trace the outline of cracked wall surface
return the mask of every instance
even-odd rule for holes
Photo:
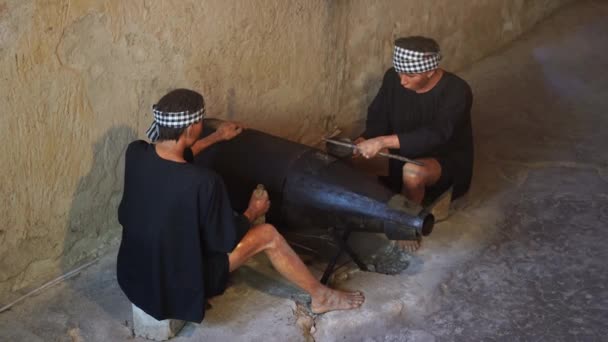
[[[305,143],[317,141],[329,128],[361,118],[379,84],[384,70],[390,65],[391,41],[399,35],[423,34],[435,37],[443,47],[445,68],[457,69],[494,51],[524,32],[568,0],[526,1],[522,0],[500,1],[472,0],[462,2],[398,0],[374,1],[203,1],[0,0],[0,91],[2,98],[0,133],[8,143],[0,145],[0,277],[0,304],[7,302],[90,259],[118,241],[120,231],[115,214],[122,186],[122,155],[128,141],[142,136],[150,122],[149,106],[172,87],[190,87],[205,94],[210,116],[242,121],[252,127]]]

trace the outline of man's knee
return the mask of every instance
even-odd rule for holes
[[[419,166],[413,164],[407,163],[403,166],[402,175],[404,185],[408,188],[415,188],[419,187],[424,186],[425,179],[423,169]]]
[[[433,185],[438,181],[442,173],[442,167],[438,160],[433,158],[417,159],[425,164],[421,166],[410,163],[406,163],[403,167],[403,180],[404,186],[411,189]]]
[[[256,232],[262,239],[265,242],[266,248],[274,248],[278,244],[284,239],[280,233],[276,229],[273,225],[269,224],[262,224],[255,227]]]

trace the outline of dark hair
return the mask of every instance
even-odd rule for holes
[[[163,96],[155,106],[155,109],[165,112],[182,112],[184,111],[195,112],[204,107],[204,99],[202,95],[197,92],[187,89],[175,89]],[[160,125],[159,130],[159,134],[158,141],[169,140],[178,140],[187,127],[179,128],[164,127]]]
[[[433,39],[421,36],[410,36],[408,37],[402,37],[395,40],[394,45],[406,49],[421,52],[440,52],[440,48],[437,42]]]

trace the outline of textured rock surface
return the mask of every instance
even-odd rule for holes
[[[121,157],[127,142],[144,133],[150,121],[149,106],[171,87],[189,87],[202,91],[207,99],[209,112],[212,116],[243,121],[251,126],[304,142],[316,142],[326,129],[361,117],[390,60],[391,41],[397,35],[424,34],[437,37],[444,49],[447,68],[458,68],[473,62],[520,34],[568,0],[524,1],[397,1],[368,2],[320,1],[170,1],[0,0],[0,91],[3,95],[0,134],[8,143],[0,145],[0,269],[0,303],[4,304],[115,245],[119,232],[115,211],[120,195],[122,176]]]
[[[458,208],[447,220],[439,223],[431,236],[425,239],[422,251],[403,261],[410,264],[402,274],[388,275],[340,270],[336,286],[363,290],[367,300],[361,309],[314,316],[306,312],[307,296],[280,278],[262,255],[235,272],[225,294],[212,300],[212,307],[201,325],[188,324],[173,341],[337,341],[395,342],[474,341],[605,341],[607,336],[608,298],[607,237],[608,211],[608,156],[605,152],[608,103],[606,96],[608,61],[603,57],[608,51],[608,4],[604,1],[585,1],[565,8],[498,54],[486,58],[460,73],[476,88],[474,124],[478,152],[472,190],[467,197],[454,203]],[[80,275],[22,303],[0,315],[0,341],[145,341],[132,337],[131,306],[116,284],[115,250]],[[364,236],[366,245],[383,243],[368,234]],[[325,265],[314,262],[311,267],[318,276]]]

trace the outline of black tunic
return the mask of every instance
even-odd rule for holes
[[[156,153],[154,146],[143,141],[133,141],[126,150],[124,191],[118,212],[119,221],[123,228],[117,263],[117,276],[119,284],[131,302],[158,320],[169,318],[197,322],[203,321],[206,297],[205,285],[210,275],[205,270],[208,256],[225,255],[235,247],[237,236],[237,224],[243,224],[246,218],[233,213],[222,179],[213,171],[187,163],[179,163],[160,158]]]
[[[396,134],[400,143],[400,149],[390,151],[409,158],[421,158],[426,157],[438,159],[444,168],[449,169],[454,188],[454,198],[467,192],[471,181],[473,162],[473,143],[470,111],[472,103],[472,94],[470,86],[463,80],[450,72],[445,72],[439,82],[428,92],[419,94],[402,86],[397,72],[392,68],[385,73],[381,88],[369,107],[365,132],[361,135],[365,138]],[[399,186],[396,190],[400,192],[403,162],[395,160],[389,160],[389,177],[391,184]]]

